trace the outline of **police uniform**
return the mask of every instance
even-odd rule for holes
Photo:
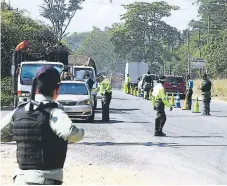
[[[127,73],[126,83],[127,87],[127,94],[131,93],[130,92],[130,87],[131,79]]]
[[[191,110],[192,101],[193,87],[193,80],[188,79],[187,84],[187,88],[186,86],[187,90],[186,95],[187,95],[188,101],[188,109]]]
[[[149,93],[151,89],[152,87],[153,89],[153,85],[154,83],[152,77],[150,73],[149,73],[145,75],[144,80],[144,84],[142,86],[145,92],[145,99],[149,99]]]
[[[110,80],[103,76],[100,76],[98,79],[102,77],[104,77],[104,79],[100,82],[98,87],[97,90],[98,91],[99,91],[102,96],[102,121],[109,122],[110,118],[109,117],[109,107],[112,97],[112,92],[111,90],[112,88]]]
[[[154,88],[153,93],[152,91],[152,96],[153,96],[155,100],[154,111],[155,109],[157,113],[155,121],[155,136],[164,136],[167,135],[163,133],[162,130],[166,121],[165,106],[165,105],[171,109],[172,111],[172,107],[168,100],[166,98],[166,94],[163,86],[162,83],[158,83]],[[165,76],[161,77],[160,76],[160,81],[164,81],[165,80]]]
[[[33,111],[29,111],[30,102],[18,106],[18,108],[13,111],[1,120],[1,142],[7,142],[16,141],[17,145],[17,152],[16,156],[19,167],[14,176],[14,183],[19,185],[36,184],[60,185],[63,181],[63,168],[66,156],[68,142],[76,143],[84,138],[84,130],[76,127],[61,107],[49,97],[40,94],[35,95],[35,101],[43,104],[34,107]]]
[[[211,93],[211,88],[212,84],[210,80],[206,78],[205,77],[201,85],[202,94],[203,110],[203,114],[206,115],[210,115],[210,109]]]

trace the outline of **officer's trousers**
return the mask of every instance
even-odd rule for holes
[[[105,95],[103,95],[102,100],[102,121],[104,121],[109,122],[110,118],[109,117],[109,107],[112,97],[112,92],[110,93],[105,93]]]
[[[210,106],[211,96],[211,92],[203,92],[202,95],[203,109],[203,113],[208,115],[210,112]]]
[[[156,105],[155,109],[157,113],[156,112],[155,127],[155,132],[162,132],[162,130],[165,124],[166,120],[165,108],[164,104],[161,100],[157,100],[159,101],[156,101]]]
[[[188,105],[188,109],[191,110],[192,101],[192,97],[193,91],[192,89],[188,89],[187,91]]]

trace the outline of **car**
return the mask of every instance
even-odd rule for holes
[[[75,119],[79,118],[80,119],[85,119],[89,122],[93,122],[94,120],[95,113],[93,96],[91,94],[87,85],[84,81],[61,81],[60,89],[58,98],[56,100],[59,104],[63,106],[65,111],[68,115],[70,118]]]
[[[185,98],[186,88],[186,82],[185,82],[183,77],[181,76],[166,76],[166,80],[164,84],[164,86],[165,90],[168,95],[170,94],[171,96],[173,93],[174,97],[178,91],[183,100]]]

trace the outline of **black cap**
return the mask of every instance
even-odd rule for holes
[[[60,75],[57,69],[55,69],[53,65],[48,65],[43,67],[37,72],[36,76],[37,80],[41,75],[45,75],[44,74],[50,77],[51,80],[52,78],[52,81],[55,80],[56,84],[60,83],[61,79],[60,81]]]
[[[162,75],[159,77],[160,82],[161,81],[162,82],[166,81],[166,76]]]

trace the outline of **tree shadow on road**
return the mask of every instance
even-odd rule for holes
[[[79,145],[88,145],[103,146],[129,146],[127,145],[134,146],[153,146],[166,147],[171,145],[175,145],[178,143],[161,143],[145,142],[121,142],[123,143],[119,142],[120,143],[114,142],[84,142],[76,144]]]
[[[122,123],[125,121],[113,120],[112,119],[108,122],[104,122],[101,120],[95,120],[92,122],[88,122],[85,120],[72,119],[73,123],[78,123],[89,124],[93,125],[97,124],[101,124],[105,125],[112,124]]]
[[[187,145],[187,144],[169,143],[162,143],[144,142],[81,142],[83,143],[78,143],[74,145],[79,145],[98,146],[149,146],[166,147],[176,148],[185,147],[227,147],[227,145],[211,144],[212,145],[194,144]],[[73,145],[75,144],[71,144]]]
[[[223,138],[223,136],[166,136],[166,138],[170,137],[171,138]]]

